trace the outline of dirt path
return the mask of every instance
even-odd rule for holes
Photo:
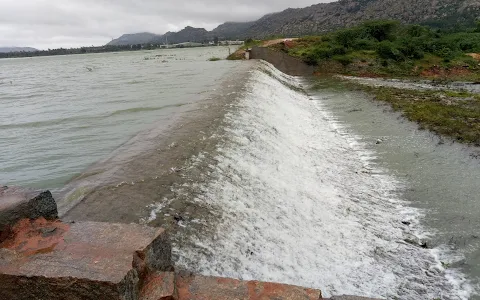
[[[263,42],[262,47],[268,47],[273,45],[278,44],[287,40],[291,41],[299,39],[297,38],[281,38],[283,39],[278,39],[265,41]]]

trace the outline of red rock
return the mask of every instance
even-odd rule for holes
[[[42,217],[51,220],[57,219],[58,216],[57,207],[52,195],[49,191],[42,192],[16,187],[0,187],[0,242],[8,238],[11,233],[11,229],[20,219],[36,219]]]
[[[131,224],[113,224],[89,222],[66,224],[59,221],[48,221],[42,218],[35,220],[25,219],[13,226],[13,236],[1,244],[0,259],[0,299],[30,300],[83,299],[137,299],[143,275],[157,269],[171,269],[170,249],[163,229],[154,228]],[[141,269],[133,268],[141,265]]]
[[[274,283],[270,283],[254,281],[243,281],[232,279],[183,274],[179,274],[176,278],[176,284],[179,300],[238,300],[242,299],[259,300],[280,300],[284,299],[295,300],[316,300],[321,299],[321,291],[289,285]]]
[[[170,300],[177,299],[175,289],[175,276],[173,272],[155,272],[148,277],[144,285],[140,294],[140,300]]]

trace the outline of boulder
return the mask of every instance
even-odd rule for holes
[[[23,188],[2,186],[4,187],[0,187],[0,242],[1,242],[8,237],[11,228],[19,221],[23,219],[37,219],[42,217],[48,220],[53,220],[58,218],[57,205],[50,191],[36,191]]]

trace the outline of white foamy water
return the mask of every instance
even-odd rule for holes
[[[426,249],[407,243],[405,239],[416,240],[426,235],[417,223],[423,212],[409,207],[397,194],[403,188],[402,183],[372,162],[375,153],[367,151],[357,137],[347,133],[323,107],[321,99],[313,100],[293,87],[299,87],[297,79],[283,74],[263,62],[252,74],[248,87],[248,91],[227,116],[226,134],[211,174],[212,180],[203,188],[203,193],[195,200],[223,208],[220,223],[213,238],[199,236],[194,246],[179,249],[179,265],[210,275],[280,282],[322,289],[324,296],[343,294],[406,299],[468,299],[473,290],[462,275],[453,269],[445,270],[438,259],[443,253],[437,249]],[[402,221],[410,221],[412,226],[403,225]]]

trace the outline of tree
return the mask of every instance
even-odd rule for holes
[[[360,29],[354,28],[350,29],[346,29],[342,30],[337,33],[336,34],[335,38],[338,44],[342,45],[344,47],[349,48],[353,46],[358,38],[360,38],[362,33]]]
[[[377,21],[369,21],[364,23],[363,25],[365,28],[367,33],[378,41],[381,42],[387,40],[394,40],[394,33],[396,29],[400,26],[398,21],[386,20],[379,20]]]

